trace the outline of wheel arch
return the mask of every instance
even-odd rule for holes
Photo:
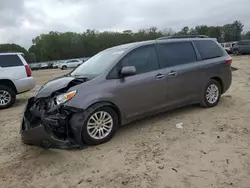
[[[3,85],[9,87],[17,94],[17,90],[15,85],[11,80],[7,79],[0,79],[0,85]]]
[[[83,126],[82,122],[85,122],[88,115],[97,109],[102,107],[107,106],[111,108],[117,113],[118,121],[118,126],[121,125],[122,121],[122,117],[121,112],[117,106],[113,103],[108,101],[101,101],[93,103],[92,104],[78,112],[79,113],[73,113],[71,117],[70,118],[69,123],[71,126],[73,134],[78,143],[82,146],[83,146],[83,135],[82,137]]]
[[[63,67],[68,68],[67,65],[62,65],[61,69],[65,68]]]
[[[116,106],[113,102],[107,101],[100,101],[96,102],[92,104],[85,109],[86,110],[95,106],[95,108],[99,108],[105,106],[107,106],[113,109],[116,113],[118,117],[119,126],[123,124],[122,117],[123,117],[122,114],[121,110],[119,109],[117,105]]]
[[[224,87],[222,79],[219,77],[215,76],[209,79],[214,80],[215,80],[220,84],[221,88],[221,92],[223,95],[224,91]]]

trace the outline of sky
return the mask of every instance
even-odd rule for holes
[[[177,31],[185,26],[192,27],[199,25],[223,25],[239,19],[245,26],[243,31],[250,31],[250,0],[0,0],[0,43],[15,43],[23,46],[28,49],[32,43],[32,39],[38,36],[42,33],[47,33],[50,31],[55,31],[64,32],[68,31],[77,32],[82,32],[88,29],[95,29],[101,31],[121,31],[130,29],[134,31],[139,29],[148,28],[154,26],[161,29],[172,29]]]

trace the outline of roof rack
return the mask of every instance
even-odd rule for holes
[[[0,55],[20,55],[18,54],[23,55],[25,54],[21,52],[0,52]]]
[[[175,39],[188,38],[210,38],[208,36],[204,35],[183,35],[179,36],[171,36],[158,38],[157,40],[171,39]]]

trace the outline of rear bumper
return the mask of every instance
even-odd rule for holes
[[[36,83],[34,78],[32,77],[26,77],[28,78],[18,79],[20,80],[15,80],[14,83],[16,87],[17,91],[17,93],[22,93],[30,90],[34,88]]]
[[[226,74],[226,76],[223,81],[224,84],[223,85],[224,89],[223,87],[223,92],[221,93],[225,93],[230,87],[232,83],[232,74],[231,67],[230,65],[230,70],[228,70],[228,74]]]
[[[81,134],[77,131],[72,131],[68,123],[69,113],[67,116],[63,115],[44,115],[45,112],[32,110],[34,103],[34,99],[33,97],[28,100],[22,120],[20,129],[21,139],[23,143],[40,147],[49,148],[58,148],[62,149],[77,148],[82,148],[82,143],[80,142],[81,138],[79,138]],[[63,131],[59,133],[55,131],[57,128]],[[63,127],[63,130],[60,128]]]

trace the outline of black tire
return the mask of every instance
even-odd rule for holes
[[[62,70],[66,70],[67,68],[67,66],[62,66]]]
[[[9,102],[7,104],[3,105],[0,104],[0,109],[5,109],[10,107],[15,103],[16,99],[16,94],[13,90],[13,89],[4,85],[0,85],[0,91],[4,91],[8,93],[9,94],[11,98]]]
[[[202,95],[201,106],[205,107],[206,108],[210,108],[215,106],[219,103],[222,91],[221,92],[221,88],[222,88],[220,83],[217,81],[213,79],[211,79],[207,84],[204,90],[203,91]],[[208,101],[210,100],[207,99],[207,91],[210,86],[213,85],[213,84],[217,86],[218,90],[218,96],[217,100],[212,103]]]
[[[116,132],[119,125],[118,116],[117,114],[111,107],[107,106],[103,106],[99,107],[99,105],[94,105],[94,106],[89,108],[85,113],[86,119],[85,117],[84,123],[82,129],[82,136],[83,142],[84,142],[89,145],[97,145],[102,144],[108,141],[113,137]],[[112,117],[113,121],[113,126],[110,133],[105,137],[101,139],[96,139],[90,136],[87,130],[87,125],[90,118],[90,117],[98,111],[103,111],[107,113]]]
[[[238,49],[237,49],[233,51],[233,54],[237,56],[240,55],[241,55]]]

